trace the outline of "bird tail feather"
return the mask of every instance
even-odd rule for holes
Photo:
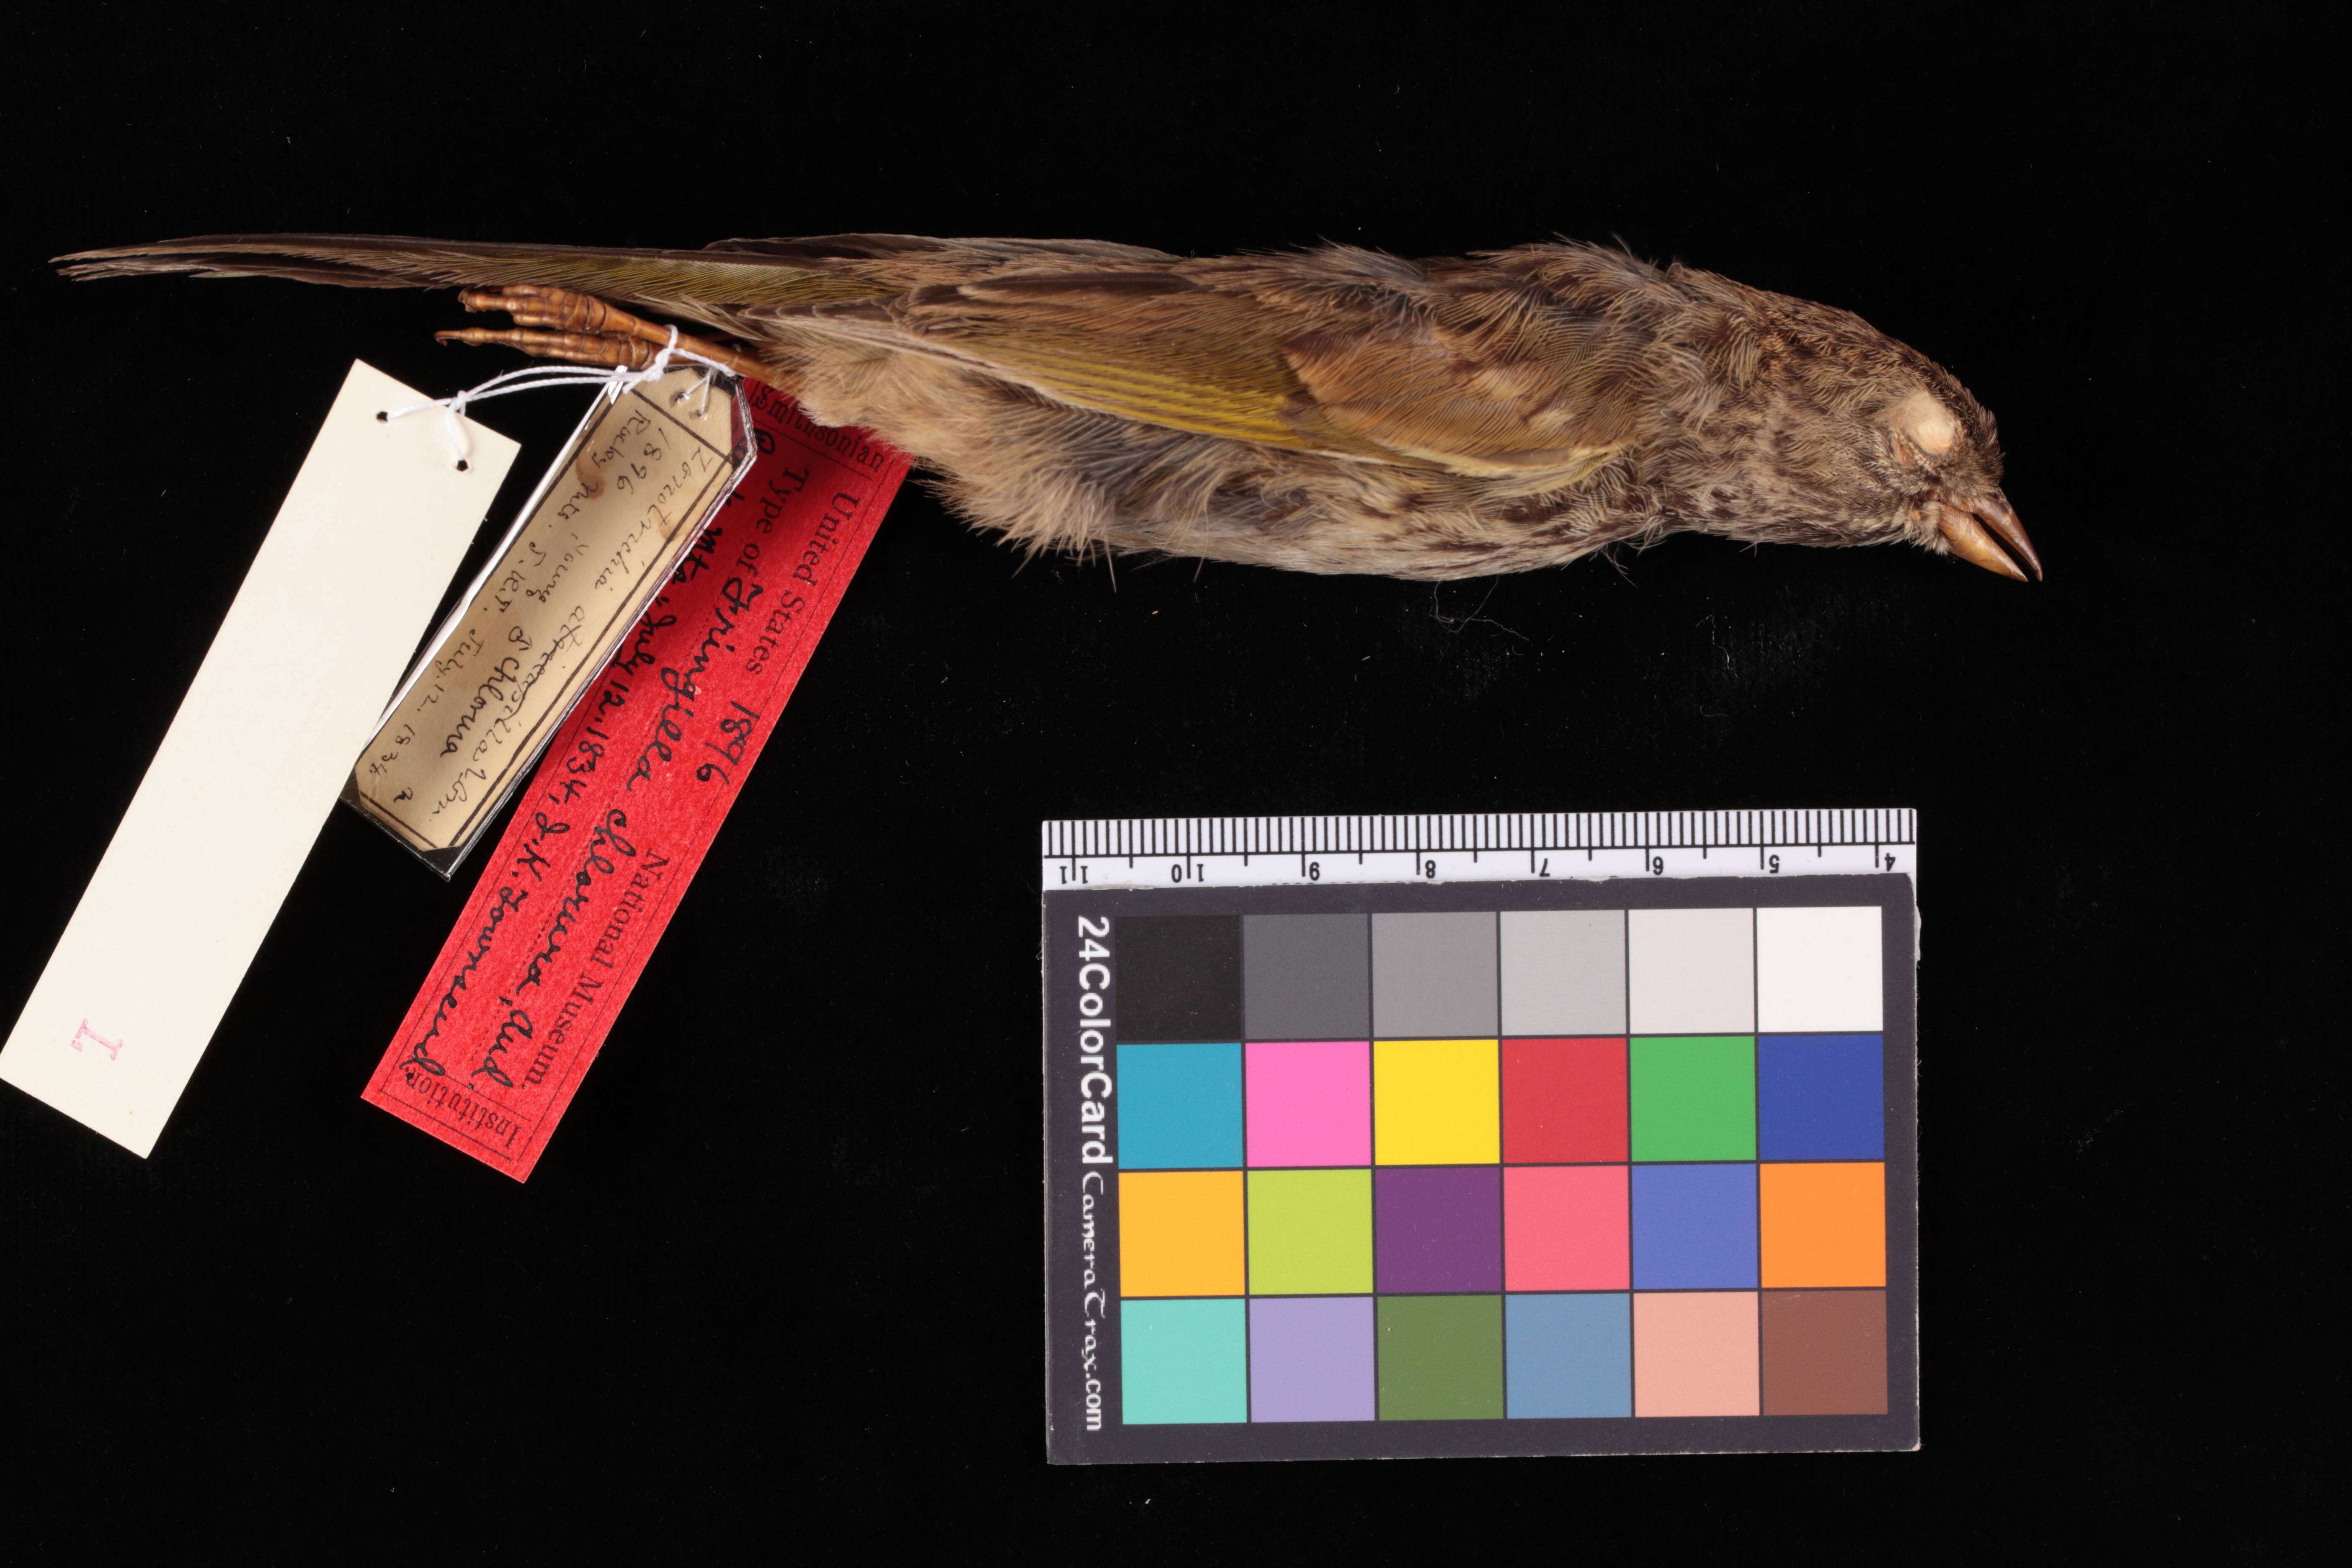
[[[889,292],[841,269],[841,261],[817,253],[612,248],[448,241],[395,237],[316,235],[236,235],[203,237],[75,253],[53,258],[66,277],[77,279],[160,274],[275,278],[362,288],[499,287],[525,284],[564,289],[740,332],[746,311],[762,314]]]

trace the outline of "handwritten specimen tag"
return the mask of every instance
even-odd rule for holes
[[[363,1098],[520,1181],[528,1178],[758,757],[907,469],[903,457],[855,431],[814,426],[792,402],[762,384],[745,384],[760,458],[552,741],[459,921],[367,1088]]]
[[[506,542],[427,650],[353,770],[346,799],[448,878],[692,544],[695,535],[740,477],[750,451],[747,418],[735,398],[707,384],[701,369],[683,368],[608,403],[600,397],[527,504]]]
[[[142,1156],[150,1152],[334,805],[341,786],[515,457],[516,444],[476,425],[467,468],[457,468],[440,419],[378,420],[380,412],[419,403],[421,395],[363,363],[354,363],[111,842],[0,1056],[0,1077]]]

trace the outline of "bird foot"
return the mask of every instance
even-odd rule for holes
[[[597,298],[566,289],[532,285],[461,290],[460,304],[469,313],[498,311],[509,314],[517,326],[509,330],[469,328],[436,332],[436,340],[477,345],[501,344],[535,357],[600,367],[646,368],[671,340],[671,330],[635,316]],[[734,347],[680,332],[675,346],[747,377],[760,378],[764,370],[756,359]]]

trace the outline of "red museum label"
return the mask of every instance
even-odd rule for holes
[[[759,454],[753,467],[556,735],[362,1098],[520,1181],[527,1178],[586,1073],[769,736],[908,469],[905,457],[858,430],[818,426],[773,388],[748,383]]]

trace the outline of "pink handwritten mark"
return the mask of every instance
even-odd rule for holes
[[[82,1042],[85,1037],[105,1047],[109,1053],[110,1060],[117,1059],[123,1042],[109,1040],[91,1030],[85,1018],[69,1043],[78,1052],[83,1049]]]

